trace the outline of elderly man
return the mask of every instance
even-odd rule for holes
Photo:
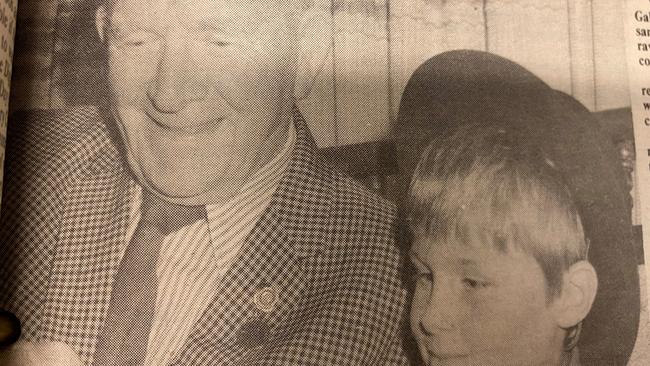
[[[322,38],[331,27],[311,3],[297,0],[115,0],[104,2],[98,9],[95,24],[108,53],[109,102],[107,107],[38,112],[27,119],[12,121],[0,236],[3,252],[0,274],[0,306],[16,314],[23,323],[23,339],[3,354],[6,360],[20,364],[159,365],[387,365],[404,363],[399,333],[404,304],[398,253],[394,243],[394,207],[326,165],[316,152],[308,127],[293,103],[307,93],[328,51]]]

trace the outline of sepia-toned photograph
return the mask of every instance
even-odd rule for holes
[[[51,0],[2,0],[0,10],[0,31],[5,7],[16,12],[5,51],[14,66],[4,73],[10,93],[0,119],[7,127],[0,211],[0,366],[322,365],[327,366],[649,366],[650,344],[641,193],[650,183],[639,180],[637,157],[639,150],[626,49],[626,1],[612,0]],[[635,15],[650,47],[650,8]]]

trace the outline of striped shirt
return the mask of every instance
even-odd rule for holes
[[[289,162],[296,139],[295,127],[290,123],[289,136],[285,145],[279,154],[254,174],[235,196],[223,204],[206,206],[207,218],[182,228],[166,236],[161,247],[156,270],[158,281],[156,305],[148,345],[145,366],[167,365],[183,345],[193,326],[216,294],[216,290],[220,279],[226,272],[234,260],[244,241],[268,206],[282,176]],[[131,207],[130,222],[126,238],[128,243],[136,228],[140,219],[140,207],[142,199],[142,188],[138,187],[135,192]]]

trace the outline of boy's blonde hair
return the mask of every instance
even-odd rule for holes
[[[547,284],[547,296],[549,301],[562,291],[562,275],[572,264],[587,258],[588,247],[579,215],[570,192],[554,164],[536,144],[532,144],[529,139],[517,137],[517,132],[496,126],[476,125],[469,124],[455,129],[434,140],[425,151],[415,171],[410,187],[408,204],[410,228],[414,235],[423,235],[433,242],[457,242],[472,245],[488,245],[504,253],[514,250],[520,250],[534,257],[543,271]]]

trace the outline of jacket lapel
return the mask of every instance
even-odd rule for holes
[[[91,363],[96,340],[108,308],[113,278],[118,266],[121,253],[125,245],[124,240],[129,214],[129,199],[132,195],[135,186],[122,166],[118,153],[105,136],[106,142],[98,149],[88,152],[90,163],[81,169],[78,183],[74,184],[68,195],[61,220],[58,244],[54,249],[51,277],[45,300],[42,324],[40,330],[41,338],[68,343],[77,352],[86,363]]]
[[[222,280],[215,297],[195,326],[174,364],[199,365],[241,364],[269,341],[286,331],[282,326],[287,317],[291,315],[305,287],[302,263],[305,257],[317,254],[328,223],[330,182],[322,172],[317,161],[315,144],[300,114],[295,110],[294,115],[297,137],[291,160],[270,204],[243,245],[237,258]]]
[[[276,215],[272,212],[267,211],[249,237],[238,255],[238,259],[234,262],[221,282],[216,295],[193,329],[179,358],[180,363],[190,365],[219,364],[229,364],[240,357],[247,351],[260,345],[274,332],[273,325],[278,323],[278,318],[300,293],[301,288],[299,259],[292,250],[285,234],[280,228]],[[258,298],[264,291],[277,298],[270,301],[268,307],[260,306]]]

